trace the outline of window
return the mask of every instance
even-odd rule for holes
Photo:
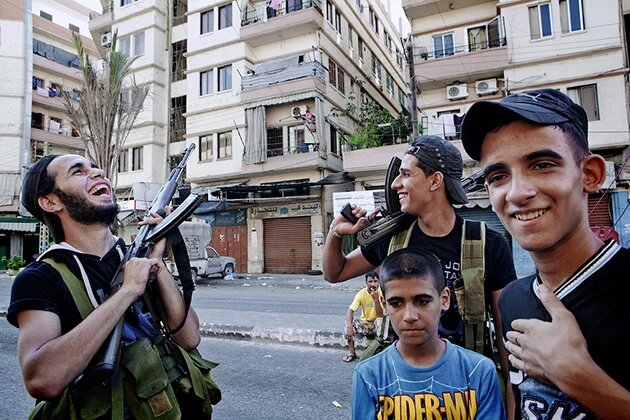
[[[338,66],[337,69],[337,88],[340,93],[345,96],[345,73],[342,68]]]
[[[219,133],[218,136],[218,142],[217,159],[232,158],[232,133],[230,130],[229,132]]]
[[[232,26],[232,4],[228,4],[218,8],[219,19],[218,26],[219,30],[227,28]]]
[[[376,34],[379,34],[379,21],[377,16],[372,8],[370,8],[369,11],[369,19],[370,25]]]
[[[119,101],[120,107],[124,109],[128,107],[131,102],[131,90],[129,89],[122,89],[119,94]]]
[[[583,30],[584,28],[584,21],[582,0],[560,0],[560,7],[561,27],[562,33],[566,33]]]
[[[128,172],[129,168],[128,161],[128,149],[124,149],[120,151],[118,158],[118,173],[121,173]]]
[[[124,37],[120,37],[118,41],[119,42],[118,47],[118,52],[122,55],[129,57],[131,52],[130,50],[131,48],[131,41],[130,36],[126,36]]]
[[[218,90],[219,92],[233,89],[232,88],[232,64],[224,66],[218,68]]]
[[[354,46],[354,41],[353,30],[349,23],[348,28],[348,44],[350,49],[352,50]]]
[[[282,127],[273,127],[267,129],[267,157],[279,156],[283,155],[283,132]]]
[[[44,116],[42,113],[32,112],[31,115],[31,126],[32,128],[43,129],[44,127]]]
[[[586,112],[589,121],[601,120],[600,119],[598,103],[597,84],[590,84],[592,85],[587,85],[569,88],[567,93],[573,101],[583,107]]]
[[[80,28],[77,26],[70,23],[69,24],[69,28],[72,32],[79,33],[80,33]]]
[[[335,27],[336,31],[340,34],[342,33],[342,29],[341,16],[340,14],[336,9],[335,14]]]
[[[342,95],[345,95],[345,73],[333,60],[329,59],[329,80],[330,84],[336,88]]]
[[[175,97],[171,99],[170,117],[169,121],[170,127],[170,141],[171,143],[185,140],[186,126],[186,119],[185,115],[187,111],[187,98],[184,94],[184,96]]]
[[[390,72],[386,72],[386,85],[389,96],[393,98],[394,96],[394,82],[392,76],[388,73]]]
[[[552,30],[551,11],[551,3],[544,3],[529,7],[530,38],[533,40],[552,36],[553,32]]]
[[[62,119],[60,118],[54,117],[50,117],[49,127],[48,131],[53,133],[60,134],[62,133]]]
[[[183,40],[172,44],[171,63],[171,82],[179,81],[186,79],[187,61],[185,55],[187,51],[187,40]]]
[[[328,22],[332,25],[333,25],[334,18],[333,13],[333,8],[331,0],[328,0],[326,3],[326,17]]]
[[[34,90],[38,88],[44,88],[44,80],[34,76],[32,78],[32,87]]]
[[[406,107],[407,101],[407,96],[402,89],[399,89],[398,94],[398,99],[401,106]]]
[[[143,169],[143,148],[142,146],[140,147],[132,148],[132,171],[141,170]]]
[[[40,17],[41,17],[47,20],[52,21],[53,21],[53,17],[52,15],[41,10],[40,11]]]
[[[291,13],[292,12],[302,10],[303,6],[302,4],[302,0],[286,0],[286,5],[287,13]]]
[[[289,146],[290,150],[296,152],[300,153],[304,152],[308,152],[308,145],[305,145],[305,129],[303,124],[298,125],[289,127]]]
[[[338,154],[338,139],[337,132],[336,128],[332,125],[330,125],[330,152],[334,154]]]
[[[199,161],[211,161],[213,158],[213,134],[201,136],[199,138]]]
[[[140,56],[144,55],[145,47],[145,32],[143,31],[137,33],[133,35],[134,45],[134,56]]]
[[[436,58],[453,55],[454,53],[454,44],[453,33],[452,33],[438,35],[433,37],[434,49],[434,57]]]
[[[362,39],[359,35],[358,37],[358,54],[360,59],[363,59],[364,55],[363,52],[364,48],[364,44]]]
[[[336,78],[337,74],[336,67],[337,67],[335,62],[329,59],[329,81],[331,85],[336,86]]]
[[[372,72],[375,79],[379,84],[381,81],[381,64],[374,54],[372,54]]]
[[[206,70],[208,71],[201,72],[200,75],[200,96],[209,94],[213,93],[212,92],[213,70]]]
[[[201,15],[201,24],[200,33],[203,34],[211,32],[215,31],[214,30],[214,10],[207,10],[209,11],[202,12]]]
[[[132,2],[132,0],[121,0],[120,5],[122,6],[120,7],[131,4]]]
[[[392,51],[392,40],[390,36],[386,33],[384,35],[384,43],[386,48],[390,53],[391,55]]]

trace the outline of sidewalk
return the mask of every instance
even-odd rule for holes
[[[365,285],[363,277],[358,277],[339,284],[331,284],[325,281],[321,275],[239,274],[235,280],[226,280],[218,277],[200,281],[193,295],[193,304],[200,320],[200,331],[203,336],[321,346],[341,348],[347,346],[344,338],[345,312],[356,292]],[[0,316],[5,316],[10,298],[10,289],[13,278],[0,270]],[[263,300],[268,303],[267,307],[246,304],[249,300],[256,302]],[[232,301],[238,300],[239,304],[232,307],[221,307]],[[365,344],[359,341],[357,346],[361,347]]]

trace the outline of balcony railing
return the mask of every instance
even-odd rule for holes
[[[103,15],[105,15],[112,12],[113,10],[113,3],[111,2],[109,3],[103,7],[103,11],[100,15],[98,12],[93,11],[89,13],[89,20],[93,20],[98,18]]]
[[[435,50],[430,50],[423,46],[419,47],[416,53],[421,59],[426,60],[430,58],[442,58],[452,56],[457,54],[466,53],[500,47],[507,45],[507,42],[505,37],[493,40],[488,40],[477,43],[465,45],[458,45],[446,46],[443,48]]]
[[[273,84],[316,76],[325,81],[325,72],[322,64],[316,61],[298,63],[295,56],[295,63],[290,63],[291,59],[280,62],[264,64],[259,65],[254,73],[242,77],[241,82],[241,90],[252,89],[263,87],[267,87]]]
[[[274,157],[281,156],[289,154],[306,153],[314,152],[319,150],[319,144],[315,143],[303,143],[296,146],[288,148],[267,148],[267,157]]]
[[[254,5],[248,4],[241,16],[241,26],[244,26],[261,21],[264,22],[272,18],[307,9],[313,7],[315,7],[321,10],[321,0],[273,0],[270,2],[261,2]]]

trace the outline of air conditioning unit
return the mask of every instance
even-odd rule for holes
[[[460,84],[452,85],[447,86],[446,91],[447,97],[449,100],[462,99],[467,97],[468,95],[467,85],[464,83]]]
[[[301,118],[302,116],[301,108],[299,107],[293,107],[291,113],[294,118]]]
[[[109,32],[101,35],[101,46],[107,48],[111,47],[112,37],[112,36],[110,32]]]
[[[480,96],[492,94],[498,92],[497,80],[495,77],[490,79],[480,80],[475,82],[476,93]]]

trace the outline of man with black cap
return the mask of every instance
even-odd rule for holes
[[[50,155],[41,159],[27,172],[22,189],[22,204],[36,218],[48,226],[56,244],[18,275],[13,284],[7,320],[19,328],[18,354],[27,390],[34,397],[41,400],[57,400],[84,371],[120,318],[129,314],[127,310],[144,292],[151,271],[157,274],[154,281],[165,308],[167,328],[174,329],[184,317],[185,307],[181,293],[161,260],[164,243],[156,244],[151,258],[134,258],[124,267],[124,280],[118,292],[103,301],[110,289],[110,283],[125,251],[124,241],[114,236],[109,229],[118,212],[109,180],[104,177],[104,172],[84,157],[76,155]],[[191,307],[183,328],[172,337],[184,349],[194,349],[200,341],[197,317]],[[81,283],[93,310],[85,318],[66,281],[66,276],[57,264],[65,265]],[[156,333],[140,314],[133,319],[126,318],[123,339],[128,343],[141,337],[150,337]]]
[[[504,290],[499,303],[506,334],[506,347],[510,353],[510,377],[517,402],[517,416],[526,419],[615,419],[630,418],[630,364],[627,357],[627,347],[630,330],[630,312],[627,308],[627,297],[630,293],[628,274],[630,252],[611,240],[603,242],[590,230],[588,216],[588,194],[599,190],[605,178],[605,161],[601,156],[591,153],[588,146],[588,120],[585,111],[562,92],[554,89],[540,89],[511,95],[498,102],[478,102],[471,107],[463,121],[462,134],[465,149],[472,158],[480,161],[493,208],[505,226],[522,247],[529,251],[536,266],[537,274],[513,282]]]
[[[463,161],[459,150],[450,142],[436,136],[421,136],[413,140],[402,161],[398,176],[390,187],[397,192],[403,212],[417,217],[416,221],[401,235],[406,236],[403,247],[410,247],[437,255],[442,265],[448,286],[453,290],[453,283],[461,278],[460,268],[463,228],[464,220],[454,212],[453,204],[463,204],[469,202],[461,184]],[[323,266],[326,281],[339,282],[361,275],[380,265],[387,255],[398,248],[395,237],[387,238],[369,248],[363,247],[344,256],[341,249],[341,237],[358,232],[365,224],[365,212],[356,206],[352,212],[360,219],[355,225],[340,215],[333,219],[324,249]],[[485,293],[491,306],[497,330],[501,332],[501,327],[498,309],[498,297],[504,287],[516,278],[511,253],[506,240],[494,230],[487,229],[485,249]],[[451,308],[440,318],[440,335],[459,345],[464,345],[464,325],[454,303],[455,299],[451,299]],[[507,376],[507,357],[501,345],[502,365]]]

